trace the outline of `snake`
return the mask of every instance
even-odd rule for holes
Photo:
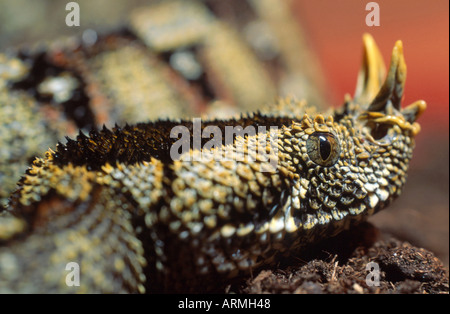
[[[425,101],[419,100],[402,109],[406,72],[402,41],[395,42],[388,69],[372,36],[366,33],[363,37],[363,60],[353,97],[347,95],[342,106],[325,112],[303,100],[287,96],[259,110],[226,119],[202,119],[199,126],[194,119],[157,119],[150,122],[105,127],[69,138],[33,161],[10,196],[8,205],[0,211],[0,293],[107,293],[208,292],[221,284],[262,267],[275,266],[281,257],[292,254],[354,226],[386,207],[402,192],[414,147],[414,139],[421,127],[416,121],[426,108]],[[76,265],[79,269],[77,284],[70,284],[73,273],[68,265]],[[236,132],[227,137],[230,129]]]

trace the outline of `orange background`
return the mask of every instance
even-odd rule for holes
[[[376,1],[380,8],[380,26],[368,27],[365,22],[366,16],[369,12],[365,8],[370,1],[348,0],[331,1],[327,0],[299,0],[293,2],[295,13],[305,28],[309,41],[318,55],[323,67],[328,84],[331,88],[331,96],[334,104],[341,104],[345,93],[353,94],[356,82],[356,76],[361,62],[362,50],[362,34],[367,31],[373,35],[383,55],[386,65],[389,65],[390,54],[396,40],[401,39],[404,45],[405,59],[408,67],[404,106],[420,99],[426,100],[428,107],[423,117],[419,119],[425,132],[440,131],[448,131],[449,122],[448,118],[449,112],[449,0],[420,0],[416,1],[406,0],[382,0]]]

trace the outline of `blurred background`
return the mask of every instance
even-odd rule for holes
[[[363,32],[370,32],[374,37],[388,65],[394,42],[399,39],[403,41],[408,74],[404,104],[407,105],[418,99],[425,99],[428,105],[427,110],[419,120],[423,131],[417,136],[417,145],[409,174],[409,178],[402,197],[386,210],[370,219],[379,228],[413,244],[432,250],[448,267],[449,259],[449,87],[449,2],[445,0],[377,0],[380,10],[380,26],[366,26],[366,5],[369,1],[341,0],[337,1],[325,0],[287,0],[292,9],[292,13],[302,26],[308,43],[317,56],[328,88],[330,102],[337,107],[341,104],[346,93],[353,94],[361,58]],[[82,9],[80,29],[65,27],[64,20],[66,12],[64,8],[67,1],[0,0],[0,51],[19,44],[49,40],[82,32],[88,27],[101,31],[116,27],[126,21],[130,10],[147,2],[142,0],[120,1],[77,1]]]

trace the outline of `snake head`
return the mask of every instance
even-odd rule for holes
[[[311,116],[305,115],[301,121],[293,125],[281,140],[281,164],[284,168],[297,173],[291,176],[298,181],[292,204],[298,204],[300,220],[305,228],[312,228],[318,225],[326,226],[331,219],[338,230],[349,221],[359,221],[387,206],[395,197],[399,195],[406,180],[406,174],[414,146],[414,138],[421,129],[416,121],[426,108],[426,103],[420,100],[403,109],[401,108],[406,76],[406,68],[401,40],[395,43],[388,72],[386,71],[382,57],[372,37],[367,34],[363,36],[364,48],[364,57],[354,97],[347,96],[345,104],[327,117],[321,115]]]
[[[386,71],[382,56],[372,36],[366,33],[363,37],[363,60],[361,69],[358,76],[356,90],[353,98],[348,97],[342,115],[335,116],[340,123],[346,126],[345,130],[350,136],[345,138],[346,144],[342,143],[343,139],[341,136],[341,160],[353,169],[349,173],[355,174],[355,178],[362,183],[362,195],[367,195],[363,203],[367,209],[380,209],[390,200],[399,194],[406,180],[406,174],[414,146],[414,139],[420,130],[420,126],[416,121],[426,108],[425,101],[419,100],[406,107],[402,108],[406,77],[406,66],[403,51],[403,45],[400,40],[395,43],[392,53],[389,67]]]

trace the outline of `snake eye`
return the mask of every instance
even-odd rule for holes
[[[331,133],[319,132],[315,132],[308,137],[306,144],[307,152],[309,156],[312,161],[319,165],[328,167],[334,165],[338,159],[340,154],[340,147],[339,142],[335,136]]]

